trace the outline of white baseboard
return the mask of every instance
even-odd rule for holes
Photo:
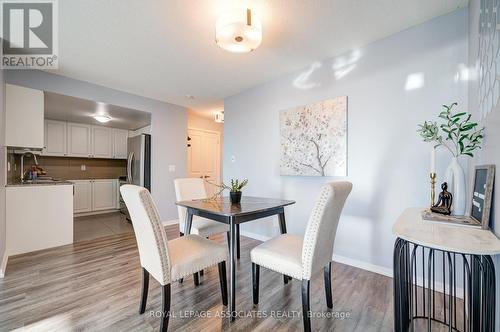
[[[393,271],[392,269],[377,265],[358,260],[343,256],[334,254],[332,259],[335,262],[351,266],[372,272],[386,276],[392,278],[393,276]]]
[[[172,220],[162,221],[162,225],[165,226],[167,226],[177,224],[179,223],[178,219],[174,219]]]
[[[272,237],[267,236],[251,232],[245,231],[240,231],[240,235],[254,239],[258,240],[263,242],[271,239]]]
[[[4,278],[7,265],[8,257],[6,253],[4,253],[4,255],[0,264],[0,278]]]
[[[118,209],[109,209],[111,210],[94,211],[90,212],[74,213],[74,217],[76,218],[77,217],[89,216],[96,215],[112,213],[121,211]]]

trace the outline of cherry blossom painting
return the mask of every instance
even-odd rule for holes
[[[347,96],[343,96],[323,101],[282,111],[280,113],[281,154],[280,163],[280,175],[317,176],[347,176]]]

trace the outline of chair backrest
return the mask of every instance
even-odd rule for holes
[[[334,182],[324,185],[321,189],[320,194],[311,213],[306,229],[304,239],[302,253],[303,275],[303,279],[310,280],[312,273],[322,268],[332,260],[333,251],[335,236],[341,213],[345,202],[352,189],[352,183],[348,182]]]
[[[161,223],[158,211],[149,191],[145,188],[133,185],[124,185],[119,188],[129,213],[132,221],[139,252],[141,265],[162,285],[166,285],[170,283],[170,264],[166,233]]]
[[[200,178],[180,178],[174,180],[175,191],[176,195],[176,200],[181,201],[201,199],[207,198],[206,188],[205,187],[204,180]],[[178,206],[179,224],[185,220],[186,214],[186,208]]]

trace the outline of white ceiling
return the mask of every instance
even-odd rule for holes
[[[181,105],[200,111],[213,111],[223,107],[223,99],[274,78],[310,65],[315,62],[352,50],[468,4],[466,0],[227,0],[59,0],[60,65],[59,74],[148,97]],[[218,14],[223,10],[242,3],[247,4],[262,21],[264,34],[261,47],[249,54],[232,54],[221,49],[214,43],[214,27]],[[194,95],[195,99],[188,99],[185,95]]]
[[[45,92],[44,104],[45,114],[45,118],[56,120],[66,121],[79,123],[99,125],[130,130],[135,130],[146,126],[151,123],[151,117],[150,113],[140,111],[108,104],[104,104],[88,100],[49,92]],[[96,114],[109,116],[111,120],[104,124],[99,122],[93,118]]]

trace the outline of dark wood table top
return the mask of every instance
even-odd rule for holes
[[[208,199],[185,201],[176,202],[176,204],[180,206],[210,213],[222,216],[241,216],[258,213],[269,211],[278,208],[294,204],[296,201],[268,198],[243,196],[240,204],[231,204],[229,197],[221,197],[213,199]]]

